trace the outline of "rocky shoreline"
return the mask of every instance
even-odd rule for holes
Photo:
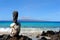
[[[60,31],[56,32],[50,30],[50,31],[45,32],[44,30],[40,36],[39,34],[35,37],[36,39],[37,40],[60,40]],[[21,35],[13,37],[11,37],[8,35],[0,35],[0,40],[35,40],[27,36]]]
[[[45,32],[44,30],[41,35],[37,35],[36,37],[40,39],[38,40],[60,40],[60,31],[58,32],[54,31],[56,32],[50,30],[50,31]]]
[[[32,39],[26,36],[21,35],[19,36],[11,37],[8,35],[1,35],[0,38],[0,40],[32,40]]]

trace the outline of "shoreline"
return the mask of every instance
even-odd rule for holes
[[[23,35],[27,36],[25,35],[29,36],[34,37],[38,35],[38,34],[41,35],[44,30],[45,32],[50,30],[58,32],[59,30],[59,28],[54,29],[56,28],[52,29],[54,28],[21,28],[21,30],[19,34],[19,35]],[[0,28],[0,35],[5,34],[10,34],[10,28]],[[57,29],[58,29],[58,30],[57,31]],[[9,31],[8,32],[8,30],[9,30]]]
[[[50,30],[51,29],[48,30],[44,29],[44,30],[40,28],[21,28],[21,30],[19,36],[23,35],[22,36],[22,38],[24,38],[27,37],[33,39],[31,40],[40,39],[44,37],[47,39],[52,39],[53,38],[54,39],[56,37],[58,38],[56,39],[60,38],[56,36],[58,36],[60,36],[59,33],[60,35],[60,31]],[[0,29],[0,35],[1,37],[1,33],[3,37],[4,35],[3,34],[7,35],[5,34],[11,34],[9,33],[8,29],[9,31],[10,29],[11,28],[6,28],[4,29],[3,27],[4,31],[2,33],[1,31]],[[7,31],[8,31],[7,33],[6,31]],[[43,31],[44,31],[44,32],[43,33]],[[25,36],[26,37],[24,37],[24,36]],[[12,37],[12,39],[13,39],[13,38]]]

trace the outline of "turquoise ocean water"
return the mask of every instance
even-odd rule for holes
[[[38,22],[36,21],[22,21],[20,22],[19,20],[19,24],[20,23],[22,28],[60,28],[60,22],[45,22],[41,21],[43,22],[39,21]],[[0,28],[5,28],[10,27],[10,24],[14,22],[11,21],[0,21]]]

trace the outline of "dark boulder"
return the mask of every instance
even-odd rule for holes
[[[39,40],[48,40],[44,37],[43,37]]]

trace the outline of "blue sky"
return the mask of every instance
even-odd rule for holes
[[[60,21],[60,0],[0,0],[0,20],[12,20],[12,13],[15,9],[16,10],[19,12],[19,18],[17,19],[29,19],[36,20],[40,20],[53,21]]]

